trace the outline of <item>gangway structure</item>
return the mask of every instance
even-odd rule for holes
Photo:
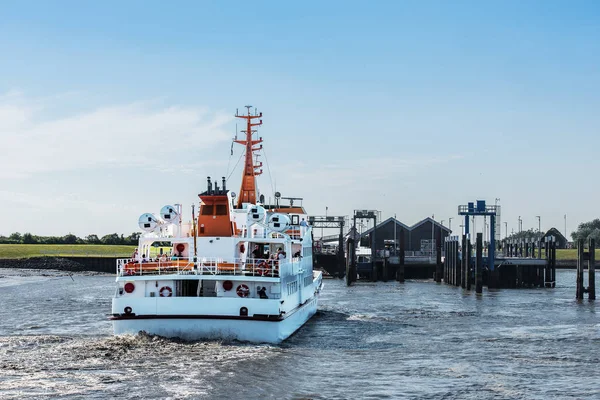
[[[339,229],[339,234],[337,235],[338,249],[334,263],[331,262],[325,254],[316,254],[313,258],[316,267],[321,267],[327,271],[331,275],[343,278],[345,274],[344,245],[344,228],[346,225],[347,216],[308,216],[308,224],[314,228]],[[335,240],[331,240],[334,235],[333,235],[327,237],[329,243]],[[323,245],[325,237],[321,237],[321,242]]]
[[[488,249],[488,265],[490,271],[494,271],[495,255],[495,245],[496,237],[495,233],[496,227],[496,221],[497,211],[499,210],[499,206],[495,205],[486,205],[485,200],[478,200],[475,202],[470,202],[466,205],[458,205],[458,215],[465,216],[464,223],[465,235],[470,239],[470,216],[476,217],[478,216],[490,218],[489,228],[490,230],[489,235],[490,241]],[[484,224],[484,231],[486,228],[486,224]]]

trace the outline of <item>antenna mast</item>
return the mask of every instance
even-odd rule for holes
[[[245,163],[241,186],[237,200],[236,208],[241,209],[243,203],[248,203],[255,204],[257,199],[256,186],[256,182],[255,177],[262,174],[262,161],[255,164],[253,154],[262,149],[262,136],[256,140],[252,139],[253,134],[257,132],[253,127],[262,126],[262,118],[256,124],[251,121],[262,117],[262,112],[257,113],[256,108],[253,115],[250,110],[253,106],[247,105],[247,115],[241,115],[236,111],[235,118],[246,119],[247,128],[241,132],[246,134],[246,140],[234,140],[234,142],[245,146]]]

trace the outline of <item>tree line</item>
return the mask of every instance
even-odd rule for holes
[[[592,238],[595,240],[597,247],[600,242],[600,219],[594,219],[594,220],[587,222],[579,224],[578,229],[571,234],[572,238],[576,245],[578,240],[581,239],[585,240],[587,245],[587,241]]]
[[[81,238],[73,234],[69,234],[62,236],[40,236],[29,233],[20,234],[18,231],[8,236],[0,236],[0,244],[94,244],[117,245],[137,245],[141,232],[134,232],[128,236],[120,235],[116,233],[108,234],[101,237],[95,234],[91,234]]]
[[[571,238],[576,247],[578,239],[582,239],[586,242],[593,237],[596,243],[600,243],[600,219],[597,218],[591,221],[580,223],[577,229],[570,234]],[[544,234],[532,229],[516,233],[515,233],[507,237],[507,239],[524,239],[531,238],[536,240]]]

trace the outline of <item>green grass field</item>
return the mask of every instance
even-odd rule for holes
[[[6,259],[23,258],[46,256],[78,256],[101,257],[128,257],[132,255],[136,246],[122,245],[66,245],[28,244],[0,244],[0,258]]]
[[[556,252],[556,259],[559,260],[577,260],[577,249],[557,249]],[[595,254],[595,258],[596,260],[600,260],[600,249],[596,249]],[[544,254],[544,252],[541,253]]]

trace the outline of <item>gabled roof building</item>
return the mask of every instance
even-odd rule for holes
[[[391,217],[376,226],[362,233],[363,242],[370,243],[370,236],[375,229],[375,244],[377,249],[384,249],[386,240],[394,240],[394,237],[399,246],[400,240],[404,240],[404,250],[416,252],[431,250],[432,237],[434,241],[440,235],[442,243],[446,237],[450,235],[451,230],[432,219],[428,217],[409,227],[405,224],[392,217]]]

